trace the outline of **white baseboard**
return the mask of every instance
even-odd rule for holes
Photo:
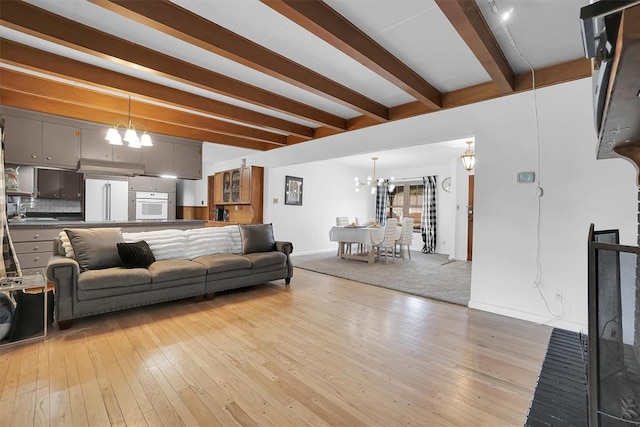
[[[505,316],[519,319],[535,323],[576,332],[587,333],[588,327],[586,324],[581,324],[560,319],[555,319],[550,316],[543,316],[536,314],[519,311],[508,308],[475,301],[470,301],[467,307]]]
[[[291,258],[295,259],[296,256],[300,256],[316,254],[324,253],[333,252],[337,253],[337,248],[319,250],[315,250],[300,252],[295,252],[295,248],[294,247],[294,251],[291,255]]]

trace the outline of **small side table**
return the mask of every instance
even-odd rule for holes
[[[43,334],[38,336],[34,336],[20,340],[7,343],[0,345],[0,348],[43,338],[47,336],[48,328],[48,314],[47,281],[42,271],[37,273],[23,276],[0,278],[0,291],[22,291],[27,290],[42,289],[44,301],[43,330]]]

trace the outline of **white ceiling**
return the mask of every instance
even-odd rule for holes
[[[440,91],[445,93],[491,81],[489,75],[434,0],[323,0],[331,7]],[[258,0],[171,0],[176,4],[388,107],[414,102],[415,98],[363,65]],[[117,14],[86,0],[25,0],[30,4],[138,44],[339,116],[346,119],[358,117],[361,113],[342,104],[213,53],[160,31]],[[501,12],[513,9],[512,15],[506,26],[501,23],[489,0],[475,0],[514,72],[518,74],[529,71],[528,63],[520,57],[520,53],[537,69],[583,57],[578,11],[590,0],[495,0],[495,8]],[[0,29],[0,37],[139,78],[200,95],[311,127],[318,127],[317,123],[207,90],[187,82],[180,82],[131,63],[89,53],[8,28],[3,25]],[[387,161],[400,165],[407,164],[406,155],[395,151],[384,155]],[[355,157],[369,162],[373,153]],[[455,151],[464,150],[464,141],[458,141]],[[420,154],[424,157],[437,158],[445,154]],[[444,152],[453,149],[445,144],[440,148]],[[415,155],[417,149],[413,148],[408,151],[410,157]],[[431,146],[424,150],[437,150]],[[9,67],[0,62],[0,67]],[[96,90],[109,91],[102,87]]]

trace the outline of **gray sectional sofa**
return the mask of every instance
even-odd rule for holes
[[[120,228],[66,229],[53,241],[54,256],[49,260],[46,271],[48,279],[55,283],[55,315],[60,329],[70,328],[73,319],[144,305],[190,297],[200,300],[212,297],[216,292],[283,279],[288,286],[294,271],[289,256],[293,249],[292,243],[275,241],[270,223],[257,225],[237,225],[186,230],[167,230],[136,233],[122,233]]]

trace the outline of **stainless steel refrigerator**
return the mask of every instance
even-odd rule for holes
[[[85,178],[85,221],[124,221],[128,220],[128,179],[89,178]]]

